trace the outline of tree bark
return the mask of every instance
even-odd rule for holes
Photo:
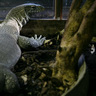
[[[81,1],[83,0],[73,0],[70,11],[68,20],[65,27],[65,31],[63,35],[59,49],[57,52],[56,59],[56,64],[54,66],[53,72],[52,76],[55,78],[56,78],[61,81],[64,85],[64,86],[68,87],[72,85],[77,80],[78,76],[77,68],[78,66],[78,60],[83,51],[88,45],[94,35],[95,32],[94,29],[96,26],[95,21],[94,23],[96,16],[96,0],[86,0],[86,1],[81,7]]]

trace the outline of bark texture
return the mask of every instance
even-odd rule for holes
[[[86,1],[83,5],[82,2],[84,0],[73,0],[70,10],[69,17],[65,27],[65,31],[62,38],[59,50],[57,52],[56,59],[56,63],[53,70],[53,77],[59,79],[64,85],[64,86],[68,87],[72,85],[77,79],[78,75],[76,71],[78,63],[78,60],[80,56],[83,51],[87,46],[96,32],[95,31],[95,27],[96,27],[95,23],[96,19],[95,21],[96,15],[96,0],[86,0]]]

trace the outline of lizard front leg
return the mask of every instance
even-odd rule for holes
[[[28,38],[30,37],[20,36],[18,38],[18,44],[21,48],[26,49],[31,47],[32,49],[32,47],[36,48],[42,45],[43,45],[43,44],[46,39],[46,37],[43,37],[43,39],[41,34],[37,39],[37,35],[33,36],[35,37]]]

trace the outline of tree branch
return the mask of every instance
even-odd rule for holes
[[[59,50],[57,51],[56,58],[56,65],[54,67],[52,76],[62,81],[65,86],[71,85],[75,82],[77,75],[76,71],[76,67],[78,64],[78,59],[83,51],[83,49],[87,47],[88,44],[91,40],[94,34],[94,31],[93,33],[95,26],[96,28],[96,23],[94,26],[93,23],[94,25],[94,20],[96,17],[96,0],[88,0],[85,2],[87,3],[82,6],[84,7],[80,9],[78,13],[75,13],[71,15],[73,16],[69,18],[67,25],[65,29],[65,33],[63,34],[63,38],[62,38]],[[84,12],[83,9],[84,9],[85,9]],[[82,10],[83,12],[82,14]]]
[[[84,4],[80,10],[80,13],[81,11],[83,15],[84,14],[85,16],[86,13],[90,8],[93,4],[93,2],[96,0],[86,0],[85,4]]]
[[[84,17],[84,19],[83,19],[79,29],[75,36],[77,37],[75,38],[78,42],[78,47],[80,47],[81,51],[84,47],[84,46],[88,45],[88,44],[91,40],[94,35],[94,29],[96,28],[96,24],[94,24],[94,21],[96,17],[96,0],[95,0],[92,6],[88,11]],[[80,54],[80,50],[77,49],[79,52]],[[83,40],[84,38],[84,42]],[[78,52],[77,53],[78,55]]]
[[[63,35],[64,38],[62,40],[70,39],[71,37],[75,35],[75,33],[77,32],[79,28],[83,18],[85,16],[86,13],[90,8],[92,5],[94,1],[94,0],[87,0],[80,10],[78,10],[78,12],[72,12],[71,16],[69,18],[66,24],[66,26],[65,26],[65,31]],[[79,0],[77,0],[78,2]],[[76,8],[74,7],[74,8]],[[66,31],[68,31],[66,32]],[[76,4],[76,3],[75,3]],[[75,6],[75,5],[74,5]],[[67,36],[66,35],[67,35]],[[67,38],[66,38],[67,37]]]
[[[72,10],[76,10],[80,9],[81,2],[84,0],[73,0],[71,5],[69,14],[70,14],[74,11]]]

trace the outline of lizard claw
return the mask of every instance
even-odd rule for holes
[[[35,36],[30,38],[30,42],[31,46],[36,48],[42,45],[46,39],[46,37],[43,37],[43,39],[41,34],[37,39],[37,35],[35,35]]]
[[[34,38],[36,41],[37,37],[37,34],[35,34]]]

